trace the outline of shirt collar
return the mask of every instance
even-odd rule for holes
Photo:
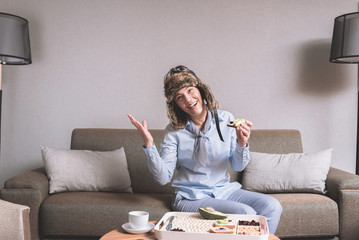
[[[211,115],[211,120],[212,124],[215,124],[214,112],[213,111],[209,111],[207,108],[209,114],[210,113]],[[187,123],[185,129],[189,130],[187,131],[192,131],[192,127],[189,120],[188,122],[187,120]],[[223,122],[224,121],[223,117],[219,114],[218,113],[218,118],[219,122]]]

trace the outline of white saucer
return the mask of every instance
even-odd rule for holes
[[[148,232],[152,230],[155,226],[153,223],[149,222],[148,222],[147,226],[144,228],[140,229],[136,229],[132,228],[130,224],[128,223],[123,224],[122,227],[126,232],[134,234],[139,234]]]

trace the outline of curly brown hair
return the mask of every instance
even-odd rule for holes
[[[175,93],[181,88],[190,86],[195,87],[199,90],[202,98],[208,110],[214,110],[218,109],[218,103],[215,98],[209,86],[203,83],[197,76],[193,71],[182,65],[169,69],[171,70],[165,75],[164,80],[164,93],[166,98],[167,114],[171,125],[176,128],[184,128],[188,121],[188,114],[178,107],[174,99]]]

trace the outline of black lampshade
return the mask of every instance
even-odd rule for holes
[[[29,30],[28,25],[28,21],[21,17],[5,13],[0,12],[0,64],[15,65],[31,64],[32,63],[30,47]]]
[[[331,49],[330,58],[330,62],[337,63],[359,63],[359,12],[350,13],[342,15],[335,18],[333,34]]]

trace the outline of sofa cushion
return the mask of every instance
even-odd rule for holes
[[[248,141],[249,141],[250,150],[254,152],[273,153],[279,153],[283,154],[288,153],[299,153],[303,152],[302,142],[300,133],[298,130],[290,129],[253,129],[251,132],[251,136]]]
[[[132,192],[130,178],[127,165],[126,156],[123,148],[112,151],[107,151],[103,152],[99,151],[79,150],[67,150],[55,149],[47,147],[41,147],[42,157],[49,180],[49,190],[50,194],[58,192],[71,191],[103,191],[126,192]]]
[[[332,149],[328,149],[326,150],[314,153],[301,153],[279,154],[272,154],[252,152],[250,154],[251,160],[244,171],[242,183],[244,188],[248,190],[268,193],[295,192],[299,192],[326,193],[325,184],[331,163]]]
[[[147,166],[146,155],[143,149],[143,140],[137,129],[108,129],[94,128],[86,129],[86,128],[73,129],[71,140],[71,149],[82,150],[105,151],[109,151],[123,147],[125,149],[131,181],[131,186],[134,193],[174,193],[170,183],[162,186],[155,181]],[[159,147],[163,136],[164,130],[150,130],[151,133],[154,139],[154,143]]]
[[[288,193],[284,194],[270,194],[279,200],[283,207],[283,211],[281,217],[276,233],[277,236],[281,238],[290,237],[308,237],[331,236],[339,235],[339,220],[338,207],[335,201],[324,195],[305,193]]]
[[[96,192],[66,192],[52,195],[43,202],[40,211],[40,229],[42,229],[42,234],[49,236],[101,236],[114,229],[118,228],[124,223],[128,222],[128,212],[135,210],[143,210],[149,212],[149,220],[159,220],[166,212],[170,211],[170,206],[172,194],[142,194],[120,193]]]

